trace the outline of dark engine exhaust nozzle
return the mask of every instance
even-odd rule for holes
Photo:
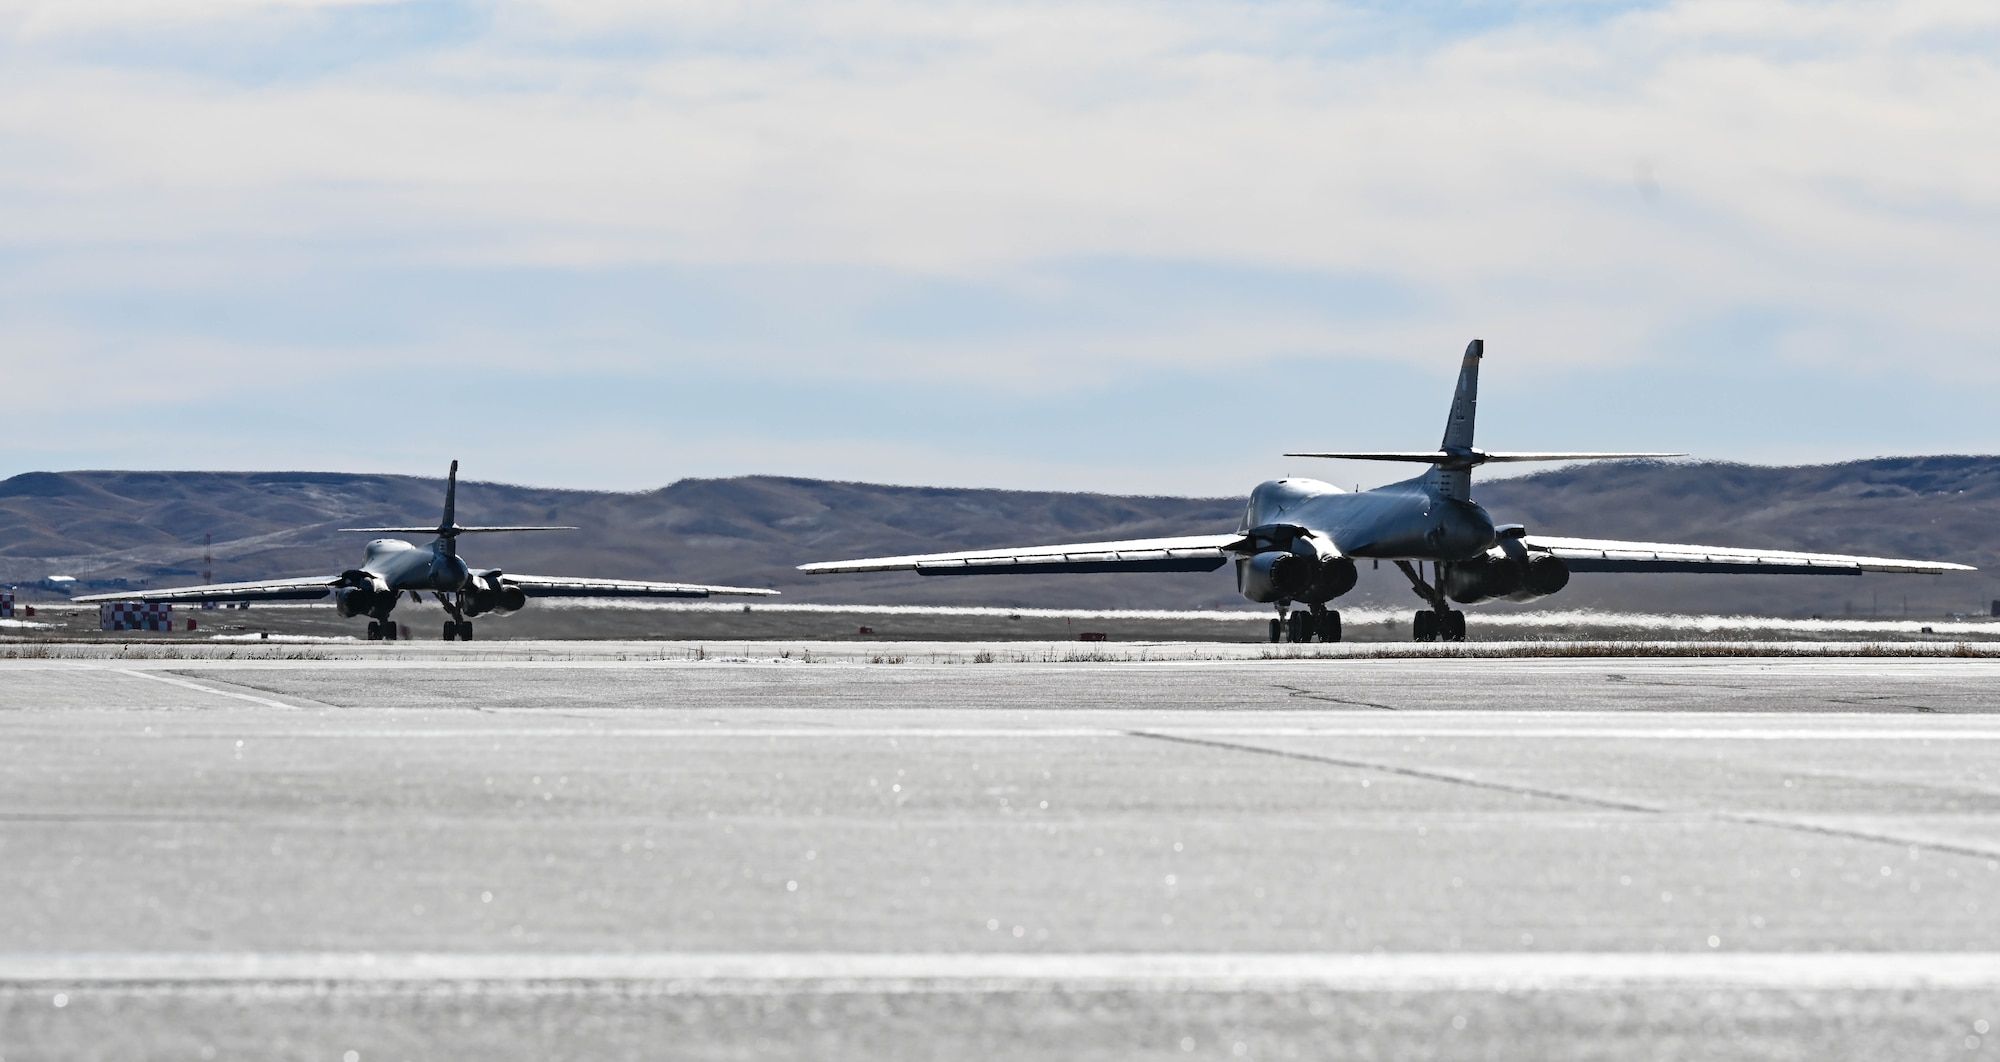
[[[1314,559],[1308,561],[1310,576],[1306,586],[1294,595],[1294,599],[1310,604],[1322,604],[1340,596],[1353,589],[1358,582],[1358,570],[1352,559],[1342,558]]]
[[[1280,551],[1269,551],[1238,561],[1239,592],[1250,600],[1266,603],[1287,600],[1316,604],[1324,603],[1351,590],[1358,581],[1358,570],[1349,558],[1322,559]]]
[[[1559,592],[1566,587],[1572,573],[1560,558],[1545,554],[1530,556],[1523,573],[1521,589],[1508,596],[1510,600],[1521,601],[1532,600]]]
[[[499,605],[499,592],[482,587],[466,593],[463,605],[464,615],[475,616],[493,611]]]
[[[498,607],[503,611],[512,613],[521,609],[527,604],[527,594],[517,586],[508,585],[503,587],[498,593]]]
[[[1518,560],[1506,557],[1489,555],[1448,565],[1443,581],[1443,590],[1453,600],[1465,605],[1500,599],[1522,602],[1535,600],[1557,592],[1566,586],[1570,576],[1567,566],[1558,558],[1543,553]]]
[[[368,587],[345,587],[334,590],[334,598],[337,614],[343,618],[371,615],[377,603],[377,595]]]
[[[1291,599],[1308,585],[1311,576],[1309,559],[1287,552],[1267,551],[1238,561],[1239,592],[1250,600],[1265,603]]]
[[[1493,557],[1489,555],[1449,565],[1444,574],[1442,589],[1454,601],[1464,604],[1472,604],[1507,597],[1519,591],[1522,586],[1523,571],[1520,565],[1510,559]]]

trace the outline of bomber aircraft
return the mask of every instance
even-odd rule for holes
[[[457,460],[451,463],[441,522],[435,527],[341,528],[343,532],[387,534],[435,534],[427,549],[396,538],[379,538],[367,542],[361,566],[333,575],[73,597],[75,602],[138,601],[142,602],[320,600],[331,595],[340,617],[368,616],[367,638],[395,640],[398,628],[389,615],[406,592],[414,602],[429,591],[451,616],[443,628],[443,640],[473,640],[472,616],[519,611],[530,597],[699,598],[715,595],[776,595],[769,589],[592,578],[563,578],[514,574],[497,569],[473,569],[457,554],[457,537],[470,533],[575,530],[572,526],[464,527],[455,522]]]
[[[1278,616],[1270,625],[1271,641],[1340,641],[1341,620],[1328,604],[1357,585],[1357,560],[1393,561],[1429,607],[1414,614],[1416,641],[1464,640],[1465,614],[1449,606],[1498,600],[1529,601],[1559,592],[1578,572],[1653,572],[1850,575],[1866,572],[1927,573],[1974,570],[1963,564],[1784,551],[1553,537],[1530,534],[1521,524],[1499,524],[1470,497],[1472,469],[1490,462],[1571,461],[1678,457],[1682,454],[1489,452],[1474,447],[1476,399],[1484,342],[1475,338],[1466,350],[1441,445],[1435,451],[1289,454],[1284,456],[1429,464],[1429,471],[1415,478],[1355,493],[1313,479],[1287,478],[1262,483],[1253,490],[1239,529],[1230,534],[1009,548],[805,564],[799,570],[815,574],[913,570],[924,576],[1071,572],[1212,571],[1234,560],[1238,591],[1250,601],[1276,604]]]

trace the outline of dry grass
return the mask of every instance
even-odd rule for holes
[[[1388,646],[1345,651],[1301,649],[1290,652],[1274,649],[1259,655],[1263,659],[1537,659],[1686,658],[1718,659],[1741,658],[1901,658],[1976,659],[2000,658],[2000,649],[1961,643],[1814,643],[1594,642],[1549,642],[1528,644],[1484,645],[1472,643]]]

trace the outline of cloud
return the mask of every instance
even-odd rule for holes
[[[2000,383],[1994,310],[2000,11],[1975,3],[1545,3],[1397,6],[1289,3],[679,3],[124,3],[0,4],[0,364],[60,386],[30,361],[125,367],[140,349],[174,350],[244,395],[339,382],[356,365],[404,361],[531,382],[550,364],[608,382],[754,372],[841,383],[911,381],[1065,400],[1137,375],[1191,380],[1311,361],[1402,364],[1440,375],[1468,336],[1482,333],[1513,370],[1546,378],[1749,361],[1863,381],[1898,373],[1936,381]],[[124,388],[174,401],[179,386],[127,376]]]

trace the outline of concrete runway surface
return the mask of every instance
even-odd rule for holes
[[[1326,660],[885,664],[758,659],[530,661],[464,645],[465,654],[348,651],[338,660],[0,659],[0,1058],[445,1058],[1975,1058],[1994,1053],[2000,986],[2000,663],[1977,660]]]

